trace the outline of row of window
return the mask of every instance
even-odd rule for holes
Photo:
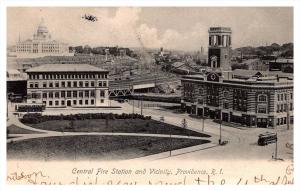
[[[81,98],[85,97],[86,98],[95,97],[95,90],[88,90],[84,91],[69,91],[51,92],[53,91],[48,92],[38,93],[34,92],[30,94],[30,93],[27,95],[28,99],[40,99],[41,97],[46,99],[51,98],[77,98],[77,97]],[[105,97],[105,90],[100,90],[99,95],[99,97]]]
[[[28,74],[29,79],[107,79],[108,77],[108,75],[107,74],[99,73],[98,74],[92,73],[75,73],[71,74]]]
[[[53,82],[30,82],[29,85],[30,88],[63,88],[68,87],[66,88],[83,87],[95,87],[95,81],[57,81]],[[98,81],[97,83],[97,87],[107,87],[107,81]]]
[[[277,100],[280,101],[284,101],[285,100],[286,101],[288,97],[288,94],[286,93],[280,93],[282,94],[277,94]],[[290,99],[293,100],[293,93],[290,93]]]
[[[48,101],[48,105],[51,106],[68,106],[85,105],[93,105],[95,104],[95,100],[93,99],[89,100],[66,100],[68,101],[63,100],[59,101],[60,100],[52,101],[53,100]],[[103,103],[104,103],[104,99],[100,99],[100,102]],[[47,105],[47,101],[43,101],[43,104]]]
[[[286,107],[289,105],[285,104],[277,104],[277,108],[276,112],[278,113],[283,112],[287,112],[288,108]],[[289,106],[289,110],[292,111],[293,109],[293,103],[290,103]]]

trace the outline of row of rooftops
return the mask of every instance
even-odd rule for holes
[[[222,83],[240,84],[251,85],[275,85],[276,83],[276,86],[281,85],[293,85],[293,74],[289,73],[285,73],[276,71],[277,72],[269,71],[247,70],[239,69],[235,69],[237,70],[232,71],[232,78],[230,79],[223,79]],[[206,71],[201,74],[191,75],[184,75],[182,79],[194,80],[199,81],[204,81],[206,76],[209,72]]]
[[[25,71],[28,73],[41,72],[107,72],[108,74],[108,70],[100,69],[102,68],[97,67],[87,64],[46,64],[31,68]]]

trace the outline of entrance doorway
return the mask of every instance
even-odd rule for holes
[[[70,107],[71,105],[71,100],[67,100],[67,106]]]

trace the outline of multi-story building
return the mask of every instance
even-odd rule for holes
[[[293,81],[292,77],[287,77],[273,76],[260,71],[246,70],[241,70],[231,71],[230,65],[231,51],[231,28],[215,27],[209,29],[209,36],[208,63],[210,68],[201,74],[193,75],[183,76],[182,81],[183,88],[182,103],[182,109],[192,114],[233,123],[237,123],[243,125],[251,127],[275,127],[281,125],[288,125],[293,123]]]
[[[57,40],[52,40],[47,28],[44,23],[44,22],[43,18],[42,20],[37,29],[37,30],[36,34],[34,34],[32,39],[29,39],[24,41],[20,41],[20,38],[16,45],[16,56],[19,58],[35,58],[47,56],[70,56],[74,54],[68,52],[69,51],[68,44],[56,41]]]
[[[86,64],[46,64],[26,70],[28,76],[27,85],[27,103],[44,104],[47,108],[54,107],[94,107],[107,106],[109,105],[108,90],[109,85],[108,76],[108,71]]]

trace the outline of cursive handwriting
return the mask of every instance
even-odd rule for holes
[[[37,184],[37,180],[40,178],[45,178],[49,176],[47,176],[41,171],[35,171],[37,172],[32,172],[28,173],[22,172],[21,173],[15,172],[12,173],[7,176],[7,181],[13,181],[11,182],[22,181],[22,180],[26,181],[31,184]]]

